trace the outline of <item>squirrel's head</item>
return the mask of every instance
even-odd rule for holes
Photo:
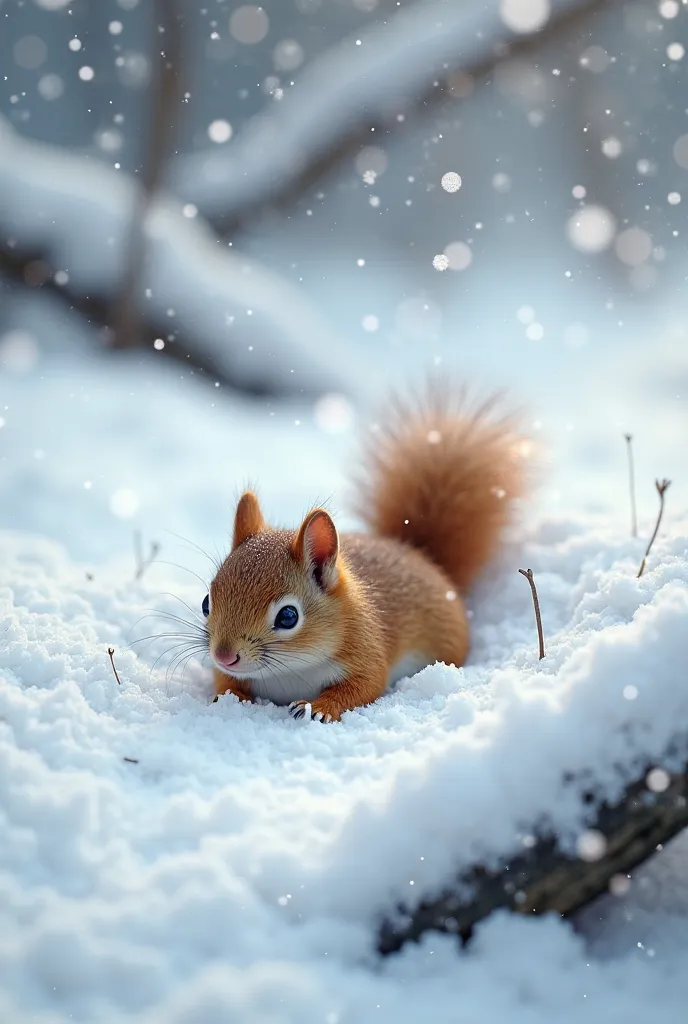
[[[320,665],[334,654],[339,630],[336,603],[332,598],[339,588],[344,569],[339,558],[339,541],[334,523],[326,511],[317,508],[308,514],[297,531],[271,529],[265,522],[256,496],[249,490],[239,500],[235,516],[232,551],[220,568],[203,603],[213,662],[220,670],[237,678],[278,677],[286,672],[298,675],[312,666]]]

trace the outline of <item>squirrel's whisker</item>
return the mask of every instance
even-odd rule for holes
[[[216,572],[220,569],[223,560],[216,555],[215,557],[211,556],[206,550],[196,543],[168,529],[162,531],[172,536],[198,551],[201,554],[213,565]]]

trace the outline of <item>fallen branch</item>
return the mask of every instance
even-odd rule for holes
[[[665,493],[671,483],[669,479],[655,480],[655,484],[660,500],[660,506],[654,530],[647,547],[636,578],[642,577],[645,568],[647,559],[658,533],[663,515],[665,502]]]
[[[110,647],[108,649],[108,654],[110,658],[112,669],[118,685],[121,685],[121,681],[116,668],[114,660],[114,656],[115,652],[114,648]]]
[[[532,569],[519,569],[518,572],[527,578],[531,591],[534,608],[539,647],[539,659],[542,660],[545,656],[544,640],[539,601],[533,575]]]
[[[635,483],[634,464],[632,442],[632,434],[624,434],[627,445],[629,485],[629,489],[631,512],[631,533],[634,538],[638,536],[637,521],[637,511],[636,504]]]
[[[627,788],[622,798],[614,804],[601,803],[594,814],[587,815],[591,828],[580,837],[575,855],[562,849],[555,834],[541,834],[527,851],[505,858],[498,869],[488,870],[479,865],[457,878],[456,884],[436,898],[424,902],[410,911],[400,907],[398,916],[383,923],[378,936],[378,951],[385,955],[399,950],[406,942],[419,940],[429,931],[450,932],[468,941],[475,925],[496,909],[505,908],[524,914],[543,914],[551,911],[569,917],[607,890],[614,876],[627,874],[688,825],[688,763],[676,774],[648,765]],[[585,815],[585,806],[595,804],[595,795],[588,791],[581,794],[581,813]],[[675,763],[676,744],[667,753],[667,763]],[[685,751],[687,742],[682,738],[681,749]]]

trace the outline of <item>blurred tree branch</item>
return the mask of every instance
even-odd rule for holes
[[[112,331],[109,326],[112,303],[108,298],[92,294],[84,295],[68,286],[58,286],[51,268],[41,252],[18,254],[9,249],[0,249],[0,270],[7,278],[30,288],[44,288],[79,314],[100,332],[104,349],[112,348]],[[227,386],[254,397],[270,397],[278,394],[278,390],[270,381],[250,380],[236,377],[223,363],[200,351],[194,341],[178,335],[174,345],[167,346],[165,351],[183,365]],[[163,333],[163,325],[156,327],[147,323],[142,319],[139,324],[138,345],[152,349],[154,341]]]
[[[329,48],[312,63],[282,100],[255,117],[225,152],[195,154],[174,159],[170,168],[170,188],[194,203],[222,234],[230,234],[247,227],[263,208],[286,209],[318,181],[371,142],[371,132],[388,135],[408,130],[411,119],[421,120],[450,97],[448,78],[460,71],[476,82],[487,80],[499,62],[510,57],[535,55],[545,46],[569,38],[574,31],[584,28],[594,14],[607,9],[618,0],[553,0],[547,24],[533,34],[515,35],[501,20],[498,4],[476,6],[425,0],[399,12],[390,19]]]
[[[659,844],[664,844],[688,825],[688,764],[681,769],[673,773],[649,766],[636,773],[619,801],[612,804],[599,801],[590,785],[574,779],[567,780],[568,785],[580,784],[581,790],[581,819],[589,821],[589,831],[582,836],[577,856],[563,851],[556,835],[532,828],[533,845],[524,852],[502,859],[502,867],[492,870],[478,864],[457,878],[456,883],[436,898],[425,901],[413,909],[400,908],[397,916],[384,922],[378,937],[378,950],[385,955],[399,950],[408,941],[418,941],[429,931],[450,932],[468,941],[475,925],[499,908],[530,915],[554,912],[564,916],[571,916],[607,890],[614,876],[624,875],[653,855]],[[671,745],[663,762],[677,764],[677,750],[685,751],[686,744],[684,739]]]
[[[299,288],[283,276],[219,241],[202,219],[184,217],[178,203],[159,191],[148,207],[145,229],[148,255],[138,285],[141,305],[141,344],[170,353],[183,351],[195,366],[208,368],[218,380],[253,393],[289,393],[297,391],[312,395],[334,390],[351,392],[353,383],[345,360],[343,341]],[[100,163],[56,147],[22,138],[0,119],[0,266],[26,287],[49,287],[69,306],[104,328],[102,344],[112,346],[111,312],[120,277],[137,180]]]
[[[179,103],[183,43],[174,0],[158,0],[156,16],[164,28],[164,52],[154,62],[157,69],[150,138],[139,186],[103,166],[51,148],[14,140],[10,132],[4,157],[0,149],[0,251],[3,266],[17,280],[51,287],[51,271],[69,268],[69,281],[54,290],[86,316],[111,329],[107,343],[122,347],[149,345],[159,337],[200,365],[237,387],[271,391],[280,365],[301,364],[293,385],[311,392],[337,387],[337,371],[330,372],[335,346],[331,332],[293,285],[216,243],[200,215],[191,226],[160,189]],[[419,118],[448,97],[447,75],[459,71],[476,80],[487,78],[500,60],[518,54],[534,54],[544,45],[571,31],[616,0],[553,0],[549,21],[534,35],[515,36],[502,21],[497,3],[478,7],[433,0],[410,7],[360,36],[361,47],[351,39],[327,51],[307,69],[285,100],[251,122],[228,152],[173,159],[169,180],[215,224],[230,232],[250,223],[266,205],[286,206],[371,138],[371,127],[398,130],[400,110]],[[275,352],[263,345],[262,360],[242,356],[224,329],[234,318],[219,309],[218,302],[266,314],[276,334]],[[183,279],[186,311],[170,329],[162,303]],[[144,283],[156,279],[144,314],[140,307]],[[99,254],[93,267],[84,264],[84,244]],[[60,172],[46,177],[40,167],[40,160],[50,160]],[[203,294],[190,294],[205,274],[210,283]],[[72,205],[71,214],[52,200],[59,196]],[[211,317],[201,306],[215,302]],[[150,229],[158,210],[156,233]],[[80,263],[80,281],[73,272]]]
[[[183,45],[180,17],[175,0],[155,0],[154,6],[153,75],[150,93],[152,98],[149,114],[150,125],[142,170],[139,176],[140,188],[136,191],[131,215],[123,276],[114,303],[110,320],[114,327],[113,346],[119,348],[141,346],[144,329],[139,309],[140,301],[140,289],[146,255],[145,227],[152,202],[163,180],[176,127],[176,120],[181,109],[181,93]]]

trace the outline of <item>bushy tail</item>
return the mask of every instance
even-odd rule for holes
[[[387,416],[369,437],[357,484],[356,511],[376,535],[397,539],[417,548],[444,570],[457,588],[464,591],[494,554],[502,532],[512,516],[512,500],[523,493],[525,481],[524,457],[528,454],[528,442],[517,435],[514,417],[494,416],[500,399],[497,395],[478,407],[471,407],[465,388],[454,396],[446,385],[430,384],[420,400],[393,399]]]

